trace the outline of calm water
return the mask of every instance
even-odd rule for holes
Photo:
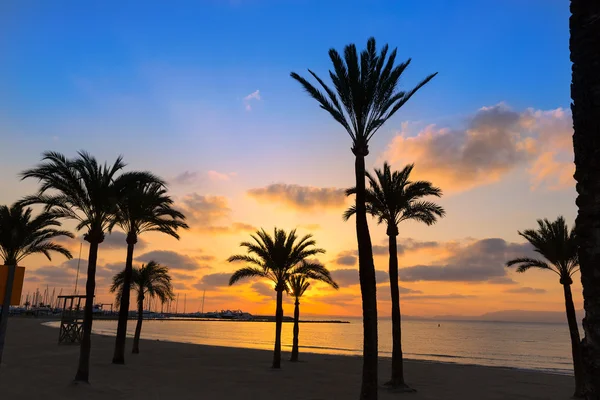
[[[570,341],[566,324],[505,323],[487,322],[440,322],[420,321],[403,321],[403,349],[406,358],[424,360],[532,369],[563,374],[571,374]],[[142,339],[156,339],[198,344],[261,349],[272,349],[274,338],[274,323],[263,322],[207,321],[155,321],[144,321]],[[300,325],[300,341],[301,351],[319,353],[350,355],[362,355],[362,324],[360,319],[349,319],[349,324],[306,323]],[[379,324],[379,342],[380,356],[391,356],[391,320],[382,320]],[[94,321],[94,333],[114,335],[116,331],[116,321]],[[292,323],[284,323],[282,335],[283,350],[290,350],[292,342]],[[133,335],[135,322],[128,323],[129,334]]]

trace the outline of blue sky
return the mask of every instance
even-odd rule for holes
[[[416,162],[420,176],[441,184],[447,194],[442,200],[449,216],[433,228],[409,225],[411,237],[420,240],[456,241],[500,237],[508,241],[519,241],[517,230],[531,227],[537,217],[574,216],[573,183],[565,172],[558,183],[547,183],[544,179],[555,178],[572,157],[569,141],[569,110],[568,3],[559,0],[449,1],[263,1],[259,0],[146,2],[23,1],[0,3],[0,167],[1,203],[11,202],[35,188],[35,182],[17,183],[16,174],[39,160],[40,152],[51,149],[71,154],[83,148],[108,161],[123,153],[131,168],[152,169],[173,183],[172,192],[180,200],[193,193],[222,198],[229,208],[231,222],[248,222],[254,225],[319,223],[332,255],[355,245],[352,233],[340,222],[338,209],[285,210],[249,199],[248,190],[278,183],[300,186],[299,192],[288,193],[288,199],[311,188],[344,188],[354,183],[349,137],[288,77],[291,70],[307,76],[307,67],[324,77],[330,67],[327,51],[353,42],[362,49],[370,35],[398,50],[398,60],[413,58],[402,84],[409,89],[432,71],[440,74],[416,95],[373,139],[367,167],[378,166],[386,157],[397,164]],[[469,124],[481,113],[492,119],[495,111],[521,121],[500,135],[506,140],[498,142]],[[466,151],[457,157],[436,151],[435,139],[445,135],[461,149],[468,147],[468,137],[475,138],[472,147],[485,149],[474,156]],[[224,258],[246,232],[223,239],[202,237]],[[461,183],[447,172],[453,170],[474,173]],[[493,146],[512,143],[506,160]],[[376,240],[385,239],[378,228],[372,228]],[[431,157],[439,157],[440,166],[431,164]],[[414,142],[399,141],[398,137],[415,138]],[[493,119],[494,133],[502,121]],[[560,294],[550,298],[560,306]],[[175,179],[188,172],[189,180]],[[498,109],[482,109],[504,103]],[[189,244],[201,237],[191,235]]]

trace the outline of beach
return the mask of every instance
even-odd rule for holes
[[[57,344],[58,330],[41,324],[42,319],[11,318],[3,363],[0,369],[0,392],[2,399],[145,399],[287,399],[347,399],[358,398],[362,362],[360,357],[301,353],[302,363],[288,363],[289,354],[284,351],[281,371],[270,369],[272,353],[268,351],[159,341],[141,340],[139,356],[127,353],[126,366],[111,365],[114,337],[93,335],[90,371],[90,385],[70,383],[76,371],[79,352],[79,346]],[[406,381],[418,392],[409,394],[393,393],[382,387],[379,399],[409,398],[415,400],[436,399],[459,400],[494,399],[569,399],[573,391],[573,377],[503,368],[440,363],[408,360],[405,364]],[[380,383],[389,376],[390,360],[384,357],[380,361]],[[131,339],[127,339],[127,350],[131,345]]]

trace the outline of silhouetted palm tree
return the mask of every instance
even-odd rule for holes
[[[507,262],[507,267],[517,266],[517,272],[521,273],[533,268],[552,271],[557,274],[564,291],[567,320],[570,332],[575,379],[576,383],[575,396],[579,397],[583,395],[584,384],[583,367],[581,357],[580,338],[576,315],[571,292],[572,276],[579,268],[577,249],[577,241],[574,229],[570,231],[563,217],[559,216],[556,221],[538,220],[538,230],[529,229],[518,233],[533,245],[535,251],[544,257],[547,261],[526,257],[513,259]]]
[[[132,268],[131,283],[131,288],[137,292],[137,321],[133,344],[132,353],[139,354],[139,343],[143,321],[144,301],[146,297],[152,298],[157,297],[163,303],[174,300],[173,287],[172,289],[171,278],[168,272],[168,267],[159,264],[152,260],[140,268]],[[119,305],[124,294],[124,287],[126,270],[124,270],[113,277],[113,282],[110,291],[117,294],[115,299]]]
[[[322,92],[304,78],[293,72],[290,76],[299,82],[312,98],[338,122],[342,125],[352,140],[352,151],[355,156],[356,200],[356,223],[359,263],[359,274],[363,308],[364,341],[363,346],[363,373],[360,399],[376,399],[378,382],[377,373],[377,314],[376,283],[371,241],[366,217],[365,198],[365,158],[369,153],[368,145],[370,140],[380,127],[402,107],[416,92],[433,78],[435,74],[430,75],[411,90],[407,92],[398,90],[400,77],[410,63],[410,59],[395,66],[396,48],[388,55],[388,45],[384,46],[378,55],[375,39],[371,37],[367,43],[367,48],[358,55],[355,44],[346,45],[343,58],[335,49],[329,49],[329,55],[335,70],[328,72],[336,90],[332,89],[309,68],[309,73],[314,77],[326,94]]]
[[[84,311],[83,331],[78,368],[74,381],[89,382],[89,364],[91,341],[90,341],[92,325],[96,267],[99,244],[104,241],[106,231],[113,220],[117,205],[123,195],[123,190],[138,181],[150,181],[154,179],[146,173],[125,173],[118,176],[118,172],[125,166],[120,156],[112,165],[101,164],[92,156],[85,152],[79,152],[77,158],[67,159],[64,155],[54,152],[43,153],[42,163],[35,167],[22,173],[22,179],[33,178],[40,180],[41,186],[37,194],[23,198],[21,204],[43,204],[59,218],[71,219],[77,222],[76,230],[85,230],[84,238],[90,245],[89,250],[86,289],[86,301]]]
[[[392,308],[392,328],[393,341],[392,364],[392,378],[387,384],[395,388],[402,388],[413,391],[405,384],[403,370],[403,359],[401,341],[401,320],[398,279],[398,267],[397,246],[398,224],[403,221],[414,220],[430,225],[434,224],[438,217],[443,217],[445,213],[444,209],[436,203],[421,200],[423,197],[430,196],[440,197],[442,193],[441,189],[434,187],[429,181],[417,181],[413,182],[409,180],[414,164],[406,165],[402,171],[396,171],[392,172],[390,166],[385,162],[382,170],[375,169],[375,177],[367,173],[370,186],[366,192],[366,208],[368,213],[377,218],[379,224],[383,223],[387,225],[387,232],[389,243],[389,272]],[[344,219],[348,220],[357,211],[353,205],[344,213]],[[356,188],[348,189],[347,194],[355,194]]]
[[[574,132],[573,136],[575,161],[575,174],[578,212],[576,223],[584,301],[585,316],[583,320],[584,338],[582,344],[583,361],[586,372],[586,383],[585,388],[587,399],[600,400],[600,316],[600,231],[597,225],[600,220],[600,74],[598,66],[600,62],[600,2],[585,0],[570,0],[570,58],[572,62],[571,103]]]
[[[332,279],[329,271],[324,266],[318,275],[313,272],[310,274],[299,274],[290,276],[288,284],[288,294],[294,297],[295,301],[293,335],[293,343],[290,361],[297,362],[299,355],[299,319],[300,311],[299,307],[300,303],[300,299],[304,294],[310,285],[310,279],[326,283],[336,289],[339,288],[338,284]]]
[[[11,206],[0,206],[0,258],[8,269],[8,275],[2,307],[0,326],[0,364],[1,364],[8,322],[8,317],[16,269],[19,263],[29,255],[41,253],[51,260],[50,252],[57,252],[70,259],[73,255],[61,245],[51,241],[62,236],[73,238],[73,233],[55,228],[62,226],[53,213],[43,212],[36,217],[32,218],[32,210],[24,207],[17,203]]]
[[[124,196],[118,205],[113,223],[119,226],[126,233],[127,253],[123,282],[124,289],[120,302],[119,316],[113,363],[118,364],[124,364],[124,355],[130,299],[130,290],[133,265],[133,258],[134,248],[140,234],[149,231],[157,231],[179,239],[178,228],[188,229],[188,225],[184,222],[185,216],[172,208],[173,201],[167,194],[166,187],[162,181],[157,180],[153,182],[142,182],[132,185],[126,189]]]
[[[283,310],[282,306],[283,292],[287,292],[289,279],[293,275],[306,275],[312,277],[324,276],[324,268],[321,264],[314,262],[306,262],[307,258],[326,251],[316,247],[316,242],[312,239],[312,235],[307,235],[301,238],[296,235],[296,230],[291,230],[288,235],[285,230],[274,228],[274,235],[270,236],[263,228],[251,236],[254,242],[243,242],[239,245],[246,248],[247,254],[230,256],[228,262],[246,262],[248,266],[235,271],[228,282],[230,286],[241,280],[247,278],[267,278],[273,282],[277,297],[276,304],[276,335],[272,368],[280,368],[281,358],[281,332],[283,317]]]

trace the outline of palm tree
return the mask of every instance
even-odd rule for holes
[[[438,217],[443,217],[445,213],[444,209],[436,203],[420,200],[424,197],[429,196],[441,197],[442,191],[427,181],[417,181],[413,182],[409,180],[414,164],[409,164],[400,171],[392,172],[389,163],[385,162],[382,170],[375,169],[375,177],[366,173],[370,186],[366,193],[366,212],[377,218],[379,224],[386,223],[389,246],[389,272],[392,308],[392,332],[393,340],[392,363],[392,379],[387,383],[390,387],[413,391],[405,384],[403,370],[403,356],[401,342],[401,318],[398,279],[397,235],[399,234],[398,225],[401,221],[413,220],[430,225],[434,224]],[[343,214],[346,221],[357,212],[353,205]],[[347,194],[356,194],[356,188],[348,189]]]
[[[600,45],[600,5],[599,1],[571,0],[570,5],[571,14],[569,23],[570,29],[570,58],[572,62],[571,103],[574,131],[573,135],[576,189],[578,194],[576,202],[578,209],[576,223],[584,301],[585,316],[583,320],[584,338],[582,344],[583,361],[586,371],[586,395],[588,399],[600,400],[600,366],[597,361],[600,357],[600,233],[596,223],[600,220],[600,141],[600,82],[598,70],[600,63],[600,53],[597,49]]]
[[[150,299],[156,297],[163,303],[174,299],[173,288],[171,282],[171,278],[168,272],[168,267],[161,265],[154,261],[150,261],[140,268],[132,268],[131,281],[131,288],[137,292],[137,323],[134,338],[132,353],[139,354],[139,343],[143,320],[144,302],[147,295]],[[126,269],[113,276],[113,282],[110,291],[116,293],[116,301],[118,305],[121,302],[124,294]]]
[[[571,292],[572,277],[579,269],[577,243],[575,229],[570,231],[563,217],[559,216],[555,222],[547,219],[537,221],[538,225],[538,230],[529,229],[518,233],[532,245],[535,251],[544,257],[546,261],[527,257],[513,259],[507,262],[507,267],[517,266],[517,272],[522,273],[532,268],[551,271],[557,274],[564,291],[566,312],[571,340],[574,371],[576,386],[574,397],[579,397],[583,395],[584,386],[584,371],[581,357],[580,338],[576,315]]]
[[[8,317],[16,268],[20,262],[28,256],[34,254],[42,254],[51,260],[51,252],[58,252],[69,259],[73,258],[70,251],[51,240],[64,236],[72,238],[73,234],[67,231],[56,229],[62,225],[52,212],[42,212],[36,217],[32,217],[32,210],[24,207],[17,203],[9,207],[4,205],[0,207],[0,258],[8,269],[8,273],[0,320],[0,364],[1,364],[8,323]]]
[[[162,181],[158,180],[154,182],[140,182],[126,189],[125,195],[118,205],[113,223],[121,228],[126,234],[127,252],[123,285],[124,289],[120,302],[118,325],[113,360],[114,364],[124,364],[125,345],[130,299],[130,289],[132,276],[134,248],[140,234],[149,231],[157,231],[179,239],[178,228],[188,229],[188,225],[184,222],[185,216],[172,208],[173,201],[167,194],[165,185]]]
[[[376,399],[378,382],[377,373],[377,309],[375,272],[370,235],[366,216],[365,197],[365,158],[369,153],[368,145],[371,138],[416,92],[433,78],[436,74],[430,75],[408,92],[398,90],[400,77],[410,63],[410,59],[395,66],[396,48],[388,55],[387,44],[377,54],[375,38],[370,38],[367,43],[367,48],[358,56],[355,44],[348,44],[344,50],[344,59],[334,48],[328,51],[334,70],[329,72],[335,91],[312,71],[308,70],[326,93],[326,95],[301,76],[292,72],[291,77],[299,82],[308,94],[342,126],[352,139],[352,151],[355,156],[356,201],[356,223],[359,263],[359,273],[363,310],[363,373],[360,399]]]
[[[299,307],[300,303],[300,299],[304,294],[310,285],[310,279],[326,283],[337,290],[339,287],[337,283],[332,279],[328,269],[322,266],[322,270],[316,275],[313,271],[309,274],[297,274],[289,277],[288,286],[288,294],[295,298],[294,320],[293,333],[293,343],[291,357],[290,361],[297,362],[299,355],[299,318],[300,312]]]
[[[326,251],[316,247],[316,243],[310,234],[300,238],[296,234],[296,230],[292,230],[288,234],[285,230],[274,228],[274,236],[270,236],[263,228],[251,236],[254,242],[243,242],[239,245],[246,248],[247,255],[236,255],[229,257],[228,262],[244,262],[249,265],[234,272],[229,281],[229,286],[245,278],[265,278],[271,280],[275,285],[276,297],[276,335],[272,368],[280,368],[281,360],[281,331],[283,319],[283,292],[288,292],[288,286],[289,278],[294,275],[306,275],[313,278],[325,276],[324,268],[320,263],[306,261],[307,258]]]
[[[37,194],[23,198],[21,204],[42,204],[57,217],[74,220],[78,223],[76,230],[85,230],[84,239],[90,244],[89,249],[86,290],[86,299],[84,311],[83,331],[78,368],[74,381],[88,382],[94,295],[95,289],[95,278],[99,244],[104,241],[105,233],[111,224],[119,201],[125,189],[136,182],[143,181],[150,181],[154,178],[145,173],[127,173],[116,175],[125,166],[121,156],[111,165],[106,164],[102,165],[90,154],[80,151],[77,158],[69,159],[57,152],[43,152],[42,163],[32,169],[24,171],[21,175],[22,179],[35,178],[42,184]]]

